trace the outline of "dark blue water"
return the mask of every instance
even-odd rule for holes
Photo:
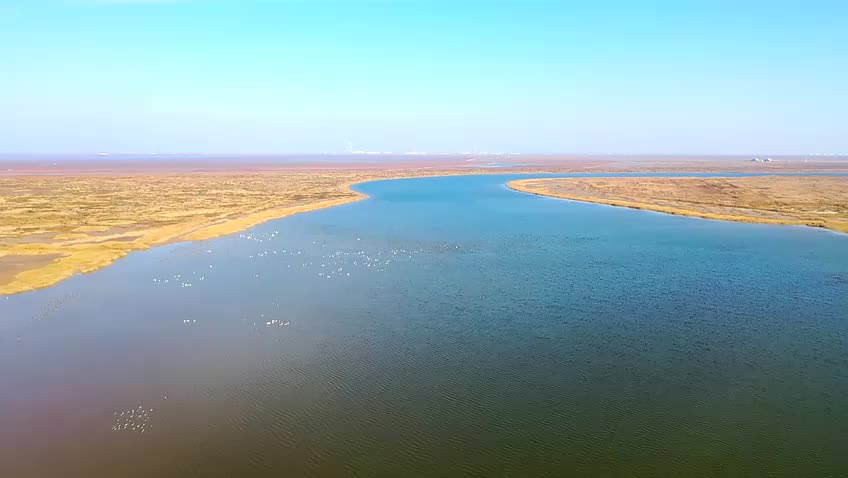
[[[370,200],[266,223],[241,234],[138,252],[99,272],[71,279],[45,290],[0,299],[0,476],[840,476],[847,473],[848,397],[848,236],[807,228],[718,222],[523,195],[504,188],[505,176],[400,180],[362,185]]]

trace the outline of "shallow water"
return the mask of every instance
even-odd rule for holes
[[[710,476],[824,476],[848,473],[844,444],[848,422],[848,236],[808,228],[716,222],[524,195],[504,188],[508,175],[387,181],[359,186],[372,199],[267,223],[240,234],[135,253],[105,269],[32,293],[0,298],[0,476],[564,476]]]

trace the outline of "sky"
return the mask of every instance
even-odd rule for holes
[[[848,152],[848,2],[815,0],[566,1],[513,0],[0,0],[0,153],[25,152],[320,153],[354,149],[372,151],[471,151],[541,153],[785,154]]]

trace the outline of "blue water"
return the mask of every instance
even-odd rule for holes
[[[524,195],[502,186],[512,175],[380,181],[359,186],[369,200],[269,222],[240,234],[135,253],[105,269],[35,292],[0,299],[0,476],[839,476],[848,473],[844,444],[848,431],[848,244],[847,236],[809,228],[719,222]]]

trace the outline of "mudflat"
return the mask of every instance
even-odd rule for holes
[[[756,177],[715,177],[711,178],[651,177],[585,178],[550,178],[512,181],[508,185],[511,189],[539,195],[689,216],[730,221],[821,227],[848,233],[848,176],[760,176]]]

